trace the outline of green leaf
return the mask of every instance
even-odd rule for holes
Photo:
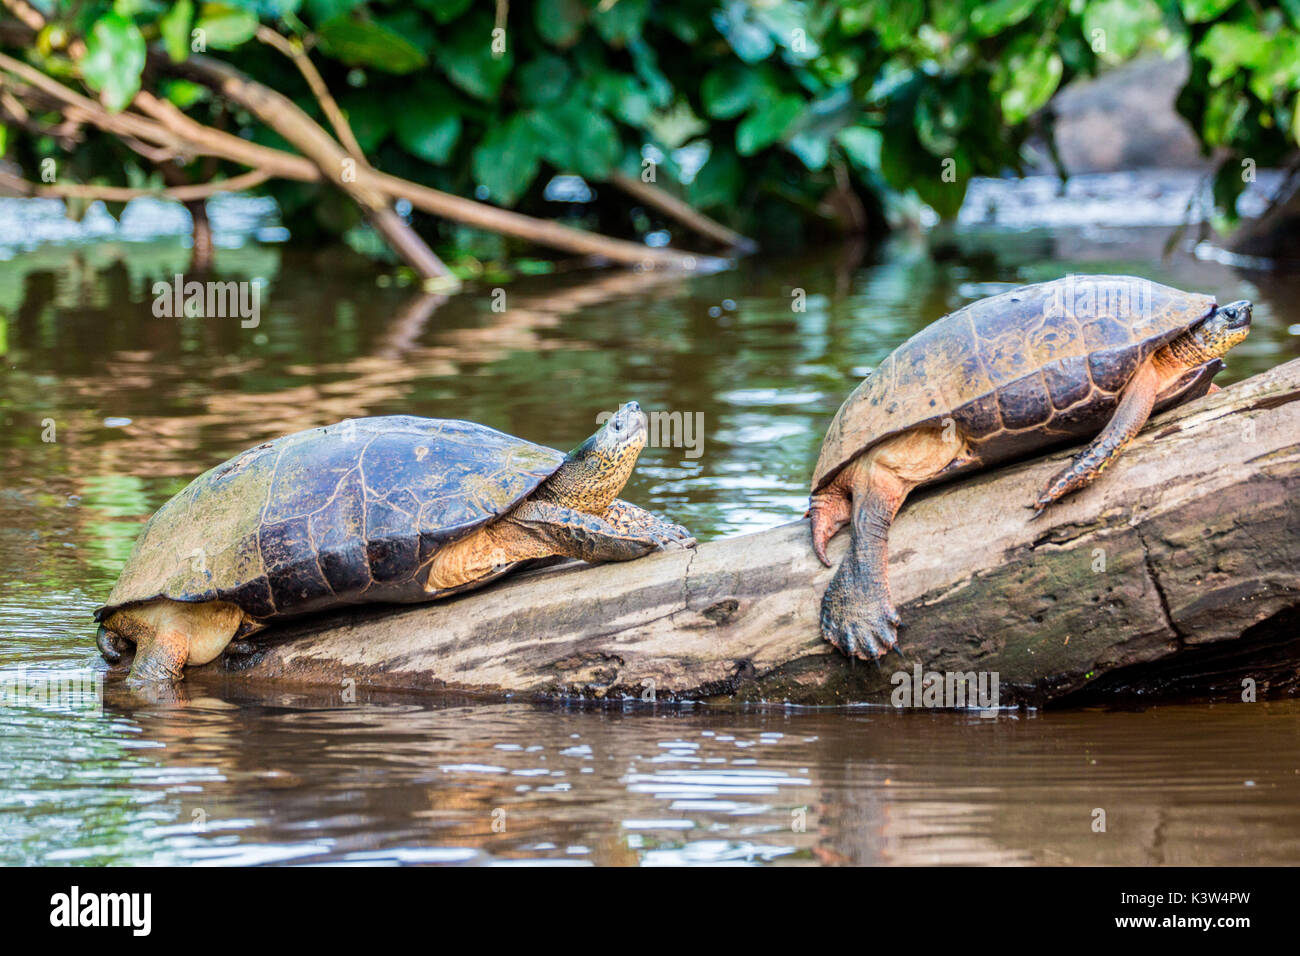
[[[649,11],[649,0],[617,0],[612,5],[600,4],[592,18],[593,25],[604,40],[612,46],[624,46],[628,40],[641,35],[644,23]]]
[[[1023,36],[1005,52],[991,84],[993,90],[999,94],[1003,116],[1007,124],[1018,124],[1046,104],[1058,87],[1063,74],[1063,63],[1058,53],[1049,46],[1041,45],[1032,36]]]
[[[604,73],[598,76],[594,84],[593,101],[608,114],[631,126],[644,128],[650,119],[654,108],[648,95],[634,77],[628,75]]]
[[[201,35],[204,46],[209,49],[228,50],[235,49],[251,39],[255,35],[258,24],[258,17],[248,11],[221,4],[209,3],[203,5],[200,16],[193,28],[203,31]]]
[[[416,5],[432,13],[436,21],[440,24],[446,24],[456,19],[469,8],[474,0],[416,0]]]
[[[836,136],[836,140],[844,150],[850,161],[856,166],[865,170],[878,171],[881,165],[881,152],[883,137],[879,130],[860,126],[849,126],[839,131]]]
[[[810,132],[801,132],[790,139],[788,147],[810,170],[816,171],[824,168],[829,158],[830,139],[825,134]]]
[[[745,179],[741,164],[735,153],[729,149],[715,146],[704,165],[697,173],[692,183],[687,186],[687,195],[692,205],[702,209],[717,207],[734,207]]]
[[[365,0],[304,0],[305,13],[312,24],[318,25],[340,16],[347,14],[363,6]]]
[[[449,42],[438,54],[437,63],[453,83],[472,96],[484,100],[495,100],[513,64],[513,57],[510,44],[501,56],[494,56],[491,49],[492,20],[485,16],[475,16],[459,23]]]
[[[179,0],[159,19],[159,28],[165,50],[174,62],[182,62],[187,59],[190,51],[190,31],[194,13],[192,0]]]
[[[143,36],[134,24],[115,13],[107,13],[96,22],[86,42],[86,52],[80,63],[81,74],[91,88],[100,94],[102,101],[109,110],[115,112],[125,109],[140,89],[140,80],[146,57],[146,46]]]
[[[736,147],[741,156],[751,155],[779,140],[799,117],[804,109],[804,100],[799,96],[788,94],[759,105],[738,125],[736,136]]]
[[[576,43],[581,34],[586,21],[589,9],[581,0],[536,0],[534,7],[534,22],[538,33],[544,41],[554,46],[566,48]]]
[[[474,151],[472,162],[472,174],[477,182],[488,189],[490,198],[503,205],[510,205],[527,190],[539,172],[542,145],[524,115],[517,114],[504,123],[493,126]]]
[[[759,22],[752,7],[743,0],[724,0],[721,10],[713,15],[715,25],[740,59],[747,63],[755,63],[769,57],[775,49],[775,41],[766,25]]]
[[[449,159],[461,132],[461,116],[454,103],[446,96],[429,96],[422,90],[415,102],[395,111],[396,139],[407,151],[435,165],[445,164]]]
[[[391,96],[384,91],[373,89],[367,89],[347,93],[339,98],[339,103],[345,114],[356,139],[363,152],[368,155],[380,145],[393,131],[393,116],[402,112],[404,105],[413,98],[409,95],[395,107]]]
[[[335,18],[320,26],[318,31],[322,52],[348,66],[365,66],[395,74],[409,73],[424,66],[428,61],[422,52],[403,37],[377,23],[356,20],[344,16]]]
[[[705,75],[701,88],[701,102],[707,114],[717,119],[729,119],[739,115],[749,108],[762,90],[762,84],[756,71],[736,63],[730,63],[713,69]]]
[[[904,46],[910,42],[925,18],[925,8],[923,4],[893,0],[869,0],[859,5],[842,7],[840,11],[840,23],[847,36],[855,36],[871,28],[879,38],[883,49],[892,50]]]
[[[1264,65],[1270,49],[1269,39],[1251,27],[1236,23],[1217,23],[1210,28],[1197,46],[1197,53],[1209,60],[1212,65],[1208,80],[1210,86],[1218,86],[1244,68],[1251,68]]]
[[[1180,5],[1185,19],[1190,23],[1201,23],[1214,20],[1240,0],[1181,0]]]
[[[586,107],[579,101],[570,99],[544,110],[535,110],[528,114],[528,122],[541,144],[541,155],[561,171],[575,173],[589,180],[598,181],[606,179],[620,154],[620,140],[616,129],[607,117]]]
[[[994,0],[994,2],[977,5],[970,11],[970,22],[975,33],[981,36],[990,36],[1022,21],[1032,13],[1040,0]]]
[[[530,105],[542,105],[553,102],[562,96],[571,79],[571,71],[567,62],[562,58],[550,53],[543,53],[519,68],[515,84],[518,90],[521,101]]]
[[[1162,14],[1154,0],[1090,0],[1082,18],[1084,38],[1102,58],[1112,62],[1117,62],[1131,57],[1162,24]],[[1103,46],[1098,50],[1098,40]]]
[[[627,47],[632,56],[634,70],[643,83],[656,109],[665,107],[673,100],[673,86],[659,67],[654,50],[641,37],[629,41]]]
[[[208,93],[207,87],[185,80],[166,80],[161,83],[161,89],[166,99],[174,105],[183,110],[188,109],[206,97]]]

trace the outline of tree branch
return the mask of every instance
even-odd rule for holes
[[[362,207],[370,223],[399,255],[415,268],[425,280],[437,279],[453,287],[460,285],[451,271],[417,234],[392,208],[387,197],[377,194],[371,195],[347,184],[351,182],[343,176],[341,185]],[[352,130],[316,68],[303,49],[268,27],[259,26],[256,36],[260,41],[278,50],[291,60],[299,70],[335,131],[339,141],[358,167],[371,168]],[[301,117],[294,116],[293,128],[300,130],[298,139],[286,137],[309,156],[319,149],[332,154],[334,142],[303,112]],[[282,117],[298,107],[286,97],[273,91],[269,108]],[[278,131],[284,131],[265,113],[256,113],[262,121]]]
[[[126,202],[139,198],[147,197],[171,200],[184,203],[205,199],[222,192],[236,192],[252,188],[272,178],[265,170],[255,170],[227,179],[198,184],[182,185],[160,189],[141,189],[92,184],[39,184],[0,170],[0,189],[10,195],[33,198],[78,198],[111,202]]]
[[[615,171],[609,178],[610,182],[640,202],[655,209],[691,229],[698,234],[744,253],[756,251],[758,247],[755,241],[732,230],[694,208],[690,204],[655,185]]]
[[[254,143],[199,123],[169,103],[142,89],[133,102],[134,110],[111,114],[97,103],[16,59],[0,53],[0,69],[18,77],[61,105],[64,114],[117,136],[184,151],[197,156],[211,156],[267,172],[274,177],[306,182],[322,182],[327,178],[311,159]],[[652,248],[630,241],[616,239],[455,196],[359,165],[356,170],[357,182],[383,193],[389,199],[406,198],[416,208],[463,224],[523,239],[551,248],[635,266],[692,270],[722,263],[719,259],[668,248]],[[222,62],[195,55],[182,65],[155,54],[150,61],[166,72],[205,84],[242,106],[250,89],[267,89]]]

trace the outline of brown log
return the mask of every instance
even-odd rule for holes
[[[726,699],[810,703],[889,702],[896,672],[997,672],[1001,703],[1047,703],[1087,690],[1119,689],[1131,694],[1163,689],[1241,693],[1241,678],[1253,677],[1262,693],[1296,688],[1300,649],[1300,359],[1156,418],[1100,481],[1030,522],[1028,505],[1070,450],[928,490],[906,504],[891,533],[891,577],[903,619],[903,663],[891,655],[881,668],[847,660],[820,640],[816,619],[821,595],[831,575],[811,555],[806,522],[702,544],[696,549],[592,568],[575,563],[525,573],[454,600],[404,609],[360,608],[284,626],[266,634],[267,647],[228,678],[337,686],[349,679],[373,688],[456,690],[541,697],[642,697],[652,688],[656,699]],[[836,561],[848,542],[843,532],[832,544]]]

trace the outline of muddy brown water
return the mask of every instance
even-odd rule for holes
[[[1300,704],[1292,700],[1237,704],[1184,702],[980,716],[962,713],[627,707],[586,708],[445,698],[250,687],[215,672],[195,673],[178,699],[149,702],[129,695],[110,677],[100,698],[89,613],[107,593],[144,519],[199,471],[262,439],[351,416],[400,413],[473,419],[554,447],[571,448],[594,430],[597,414],[628,400],[703,421],[703,431],[646,451],[624,497],[682,521],[703,540],[783,523],[800,514],[823,427],[857,379],[919,326],[977,297],[1073,271],[1124,272],[1257,305],[1253,335],[1229,357],[1228,382],[1300,355],[1300,279],[1180,254],[1161,260],[1166,229],[1083,227],[1046,231],[969,228],[951,238],[901,238],[873,253],[842,249],[750,260],[727,272],[689,278],[590,272],[536,277],[506,284],[506,311],[494,312],[490,280],[447,302],[377,278],[366,263],[342,253],[307,255],[255,240],[275,233],[251,215],[220,255],[221,278],[264,278],[260,323],[155,318],[151,285],[184,269],[186,251],[168,234],[10,249],[0,265],[0,646],[0,838],[0,863],[479,863],[526,860],[574,864],[765,863],[1300,863]],[[51,674],[89,682],[89,694],[50,700],[35,691]],[[28,692],[11,693],[25,666]]]

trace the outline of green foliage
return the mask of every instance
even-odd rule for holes
[[[1219,150],[1222,157],[1215,175],[1213,192],[1216,210],[1225,226],[1237,220],[1236,202],[1255,169],[1284,165],[1295,157],[1300,140],[1300,0],[1283,0],[1280,7],[1222,0],[1181,0],[1180,10],[1187,24],[1187,40],[1191,55],[1191,77],[1178,99],[1178,108],[1199,133],[1206,150]]]
[[[345,112],[364,151],[386,171],[449,191],[542,213],[541,188],[553,173],[575,173],[598,185],[616,171],[638,176],[651,156],[658,184],[741,229],[790,233],[797,220],[820,220],[825,196],[847,183],[876,216],[898,195],[916,195],[944,216],[956,213],[971,177],[1017,170],[1036,117],[1063,83],[1151,48],[1189,48],[1194,70],[1180,103],[1208,146],[1230,150],[1234,170],[1246,156],[1266,166],[1294,147],[1300,102],[1300,0],[1271,7],[1240,0],[933,0],[929,3],[888,0],[708,0],[544,0],[512,6],[501,31],[494,4],[455,0],[228,0],[223,4],[194,0],[50,0],[52,23],[28,59],[55,75],[80,75],[111,109],[123,109],[140,87],[146,41],[179,62],[190,55],[192,38],[320,117],[320,109],[291,63],[254,38],[260,22],[303,42]],[[299,237],[316,229],[334,236],[354,227],[358,217],[323,185],[267,183]],[[219,121],[251,139],[284,149],[286,145],[244,113],[223,109],[214,95],[183,80],[162,79],[158,92],[202,122]],[[138,182],[146,173],[132,153],[91,138],[73,168],[99,163],[85,181]],[[10,146],[20,158],[49,155],[53,142],[15,131]],[[78,64],[68,61],[66,37],[85,36],[87,52]],[[1239,188],[1225,172],[1215,194],[1229,205]]]
[[[98,19],[86,40],[86,52],[81,63],[81,72],[88,85],[100,94],[106,107],[114,112],[123,110],[131,101],[140,88],[141,74],[146,58],[146,45],[142,34],[133,22],[115,12],[111,12]]]
[[[233,50],[253,39],[259,22],[257,16],[248,10],[217,3],[204,3],[194,29],[201,31],[205,47],[216,50]]]
[[[410,73],[426,65],[427,59],[421,51],[396,32],[376,22],[355,19],[345,15],[333,18],[320,25],[318,34],[321,52],[347,66],[365,66],[395,74]]]

